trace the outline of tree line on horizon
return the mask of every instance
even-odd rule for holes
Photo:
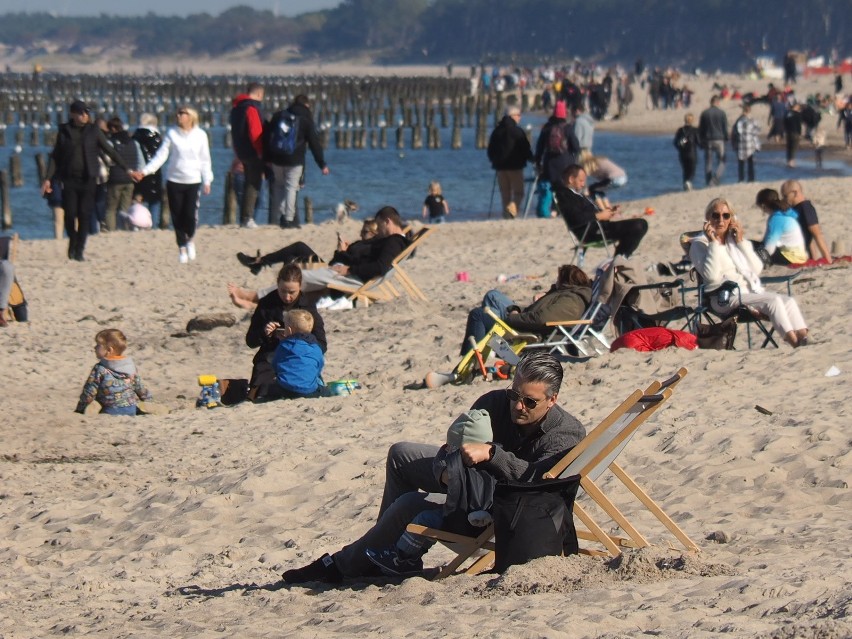
[[[609,64],[629,64],[640,57],[648,64],[737,71],[750,67],[756,55],[769,55],[779,61],[787,50],[850,56],[846,34],[852,32],[852,12],[835,0],[778,0],[770,4],[732,0],[487,0],[345,0],[338,7],[291,17],[276,16],[271,12],[238,5],[215,16],[203,12],[183,18],[149,14],[139,17],[101,16],[91,17],[60,17],[45,13],[7,13],[0,22],[0,44],[29,48],[48,42],[62,53],[82,53],[89,46],[130,47],[137,58],[160,57],[175,54],[221,56],[251,48],[259,58],[275,56],[278,49],[293,48],[306,58],[321,56],[328,58],[367,54],[380,63],[468,64],[562,62],[575,58]]]

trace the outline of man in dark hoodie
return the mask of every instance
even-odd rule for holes
[[[508,218],[516,217],[522,206],[524,194],[523,172],[526,165],[533,157],[529,141],[523,129],[519,125],[522,110],[516,106],[509,106],[501,120],[490,136],[487,152],[488,157],[496,174],[501,196],[504,216]]]
[[[95,200],[96,180],[99,174],[99,150],[126,172],[130,168],[109,142],[101,129],[91,121],[88,105],[78,99],[69,106],[70,120],[59,127],[55,144],[42,187],[42,196],[53,191],[51,181],[56,175],[62,183],[62,202],[65,218],[65,229],[69,238],[68,259],[84,261],[84,253]]]
[[[464,339],[461,346],[461,355],[463,356],[471,349],[470,336],[478,343],[493,326],[496,321],[483,310],[488,307],[504,322],[517,331],[539,333],[551,330],[546,327],[547,322],[576,320],[581,319],[590,304],[592,282],[579,267],[572,265],[561,265],[558,270],[557,279],[548,292],[540,295],[527,307],[522,309],[512,300],[498,290],[491,290],[484,296],[481,306],[473,309],[469,312]]]
[[[257,228],[253,217],[262,182],[264,169],[263,152],[263,121],[261,106],[264,95],[264,89],[262,85],[253,82],[248,84],[246,92],[235,97],[229,119],[231,128],[233,149],[237,157],[243,164],[246,184],[240,208],[240,225],[247,228]]]
[[[274,114],[268,128],[269,133],[265,137],[265,158],[272,166],[272,180],[270,186],[270,209],[271,215],[277,211],[279,215],[279,223],[282,228],[299,228],[300,224],[296,218],[296,198],[301,185],[305,166],[306,147],[309,147],[314,158],[323,175],[328,175],[329,171],[324,159],[323,151],[310,110],[309,99],[304,95],[297,95],[289,107]],[[289,130],[293,127],[295,132],[294,149],[290,152],[284,151],[275,144],[279,130]]]

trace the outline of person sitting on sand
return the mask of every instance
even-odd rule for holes
[[[99,360],[92,370],[84,386],[79,400],[74,412],[83,414],[87,406],[95,399],[101,406],[101,413],[112,415],[137,415],[137,400],[152,400],[151,392],[144,386],[133,359],[124,355],[127,343],[125,335],[119,329],[106,329],[97,333],[95,340],[95,353]]]
[[[463,466],[489,473],[498,480],[530,481],[540,477],[558,459],[585,438],[585,427],[556,403],[564,374],[562,366],[553,354],[537,351],[525,355],[519,363],[511,388],[489,391],[473,404],[472,409],[488,411],[494,437],[489,443],[466,443],[460,449]],[[366,553],[368,549],[386,548],[396,543],[409,523],[424,510],[440,510],[443,505],[430,499],[430,494],[446,493],[447,488],[433,475],[432,462],[438,452],[438,446],[405,442],[392,445],[387,456],[384,492],[376,524],[355,541],[332,555],[326,554],[306,566],[285,571],[281,579],[288,584],[312,582],[339,583],[344,579],[375,575],[377,568]]]
[[[433,461],[432,469],[435,480],[446,487],[447,497],[442,509],[427,509],[415,516],[411,523],[431,528],[443,529],[462,534],[477,534],[493,520],[488,510],[492,507],[496,478],[488,472],[463,463],[461,449],[465,444],[478,443],[488,444],[494,437],[488,412],[484,410],[470,410],[463,413],[452,423],[447,432],[446,444],[440,448]],[[381,549],[368,549],[365,554],[387,576],[408,576],[422,573],[423,565],[422,558],[436,542],[432,539],[406,530],[393,546]]]
[[[772,264],[780,265],[801,264],[807,261],[808,256],[804,238],[798,220],[798,213],[781,201],[779,194],[774,189],[766,188],[759,191],[756,197],[756,205],[765,213],[769,214],[762,246],[769,256]]]
[[[267,334],[275,333],[280,340],[271,361],[275,374],[276,383],[265,388],[258,399],[265,401],[277,399],[289,399],[319,397],[321,387],[324,386],[321,375],[324,364],[323,349],[313,334],[314,322],[312,314],[304,309],[294,309],[284,313],[282,323],[270,322],[263,331]]]
[[[249,389],[257,389],[253,395],[255,399],[263,399],[272,387],[277,386],[276,375],[272,362],[273,355],[281,340],[282,335],[269,327],[283,325],[285,313],[295,309],[306,310],[313,317],[313,326],[310,331],[323,353],[327,350],[327,341],[323,321],[314,304],[306,300],[301,294],[302,272],[298,265],[289,264],[282,267],[278,273],[276,289],[261,297],[253,314],[245,339],[247,346],[258,349],[253,359],[253,367],[249,385]]]
[[[462,357],[472,348],[471,339],[477,344],[491,329],[496,321],[484,310],[487,306],[502,320],[512,328],[520,332],[541,333],[548,330],[546,322],[576,320],[581,318],[591,302],[591,290],[592,282],[579,267],[572,265],[561,265],[558,270],[557,280],[546,293],[536,297],[531,305],[522,309],[506,295],[495,289],[490,290],[484,297],[480,306],[469,311],[461,353]]]
[[[769,317],[774,327],[792,347],[808,344],[808,329],[795,298],[765,291],[759,277],[764,265],[750,242],[745,239],[743,229],[728,201],[723,198],[714,198],[706,207],[703,234],[691,240],[689,254],[692,264],[702,279],[707,290],[712,292],[728,281],[736,282],[740,288],[740,299],[735,294],[725,302],[715,296],[710,300],[713,311],[723,316],[733,313],[741,299],[743,303]]]
[[[262,256],[253,257],[241,252],[237,252],[237,258],[241,264],[249,268],[253,275],[257,275],[264,267],[279,263],[308,262],[318,262],[322,260],[305,242],[297,241],[278,250]],[[369,251],[368,241],[376,237],[377,233],[377,225],[375,219],[369,218],[363,221],[359,240],[349,243],[341,238],[338,232],[337,243],[337,249],[329,263],[345,260],[344,253],[354,256],[365,254]]]
[[[809,255],[813,259],[817,259],[818,253],[827,264],[833,261],[827,242],[822,232],[816,210],[811,201],[805,198],[800,181],[791,179],[786,181],[781,185],[780,192],[787,205],[795,210],[798,215],[798,219]]]

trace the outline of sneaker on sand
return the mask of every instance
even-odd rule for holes
[[[179,264],[187,264],[189,260],[187,248],[185,247],[180,247],[179,252]]]
[[[189,242],[186,247],[189,260],[195,260],[197,256],[196,249],[194,242]]]
[[[328,308],[337,301],[329,296],[323,296],[318,299],[315,305],[317,309],[326,309]]]
[[[401,558],[396,548],[391,548],[378,551],[368,549],[365,551],[368,559],[380,568],[385,575],[390,576],[399,576],[404,577],[418,575],[423,572],[423,563],[421,558],[407,559]]]
[[[256,223],[254,219],[250,219],[241,225],[243,228],[252,229],[256,229],[258,228],[258,224]]]
[[[352,301],[346,297],[341,297],[333,302],[332,304],[327,307],[327,310],[350,310],[354,308],[354,305]]]
[[[285,571],[282,575],[282,580],[288,584],[296,584],[308,582],[318,582],[334,584],[343,582],[343,575],[336,566],[332,557],[328,554],[324,554],[323,556],[304,567]]]

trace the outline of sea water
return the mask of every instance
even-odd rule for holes
[[[324,151],[330,174],[323,177],[308,151],[305,189],[300,192],[299,205],[301,210],[304,196],[313,201],[315,223],[333,219],[335,206],[346,198],[355,201],[360,207],[354,218],[369,217],[382,206],[393,205],[407,219],[420,218],[430,181],[439,180],[451,210],[448,221],[494,219],[501,218],[500,196],[485,150],[474,149],[474,129],[462,129],[462,149],[450,149],[451,129],[441,129],[441,149],[410,149],[410,131],[406,131],[406,148],[397,150],[392,130],[387,148],[337,149],[333,145]],[[649,198],[681,190],[681,171],[671,136],[642,136],[596,131],[594,141],[594,153],[607,156],[625,169],[628,175],[628,184],[609,193],[612,202]],[[11,189],[13,228],[24,239],[53,238],[53,214],[40,194],[35,161],[36,153],[48,154],[51,148],[24,146],[20,153],[25,182],[23,186]],[[805,178],[852,175],[852,167],[841,161],[825,161],[822,169],[815,169],[813,149],[800,147],[795,170],[786,167],[783,151],[767,151],[757,154],[755,171],[758,180],[779,184],[790,177]],[[232,162],[232,150],[224,146],[225,128],[213,126],[211,132],[214,181],[210,195],[201,197],[199,220],[201,225],[220,225],[223,218],[225,176]],[[14,155],[15,126],[6,130],[7,145],[0,147],[0,166],[9,167],[9,156]],[[723,184],[736,183],[737,167],[735,155],[729,148]],[[544,119],[529,117],[534,141]],[[703,185],[703,158],[699,157],[695,186]],[[270,218],[265,207],[255,215],[258,223],[264,223]],[[532,181],[532,169],[527,169],[528,181]],[[536,215],[533,205],[528,215]]]

